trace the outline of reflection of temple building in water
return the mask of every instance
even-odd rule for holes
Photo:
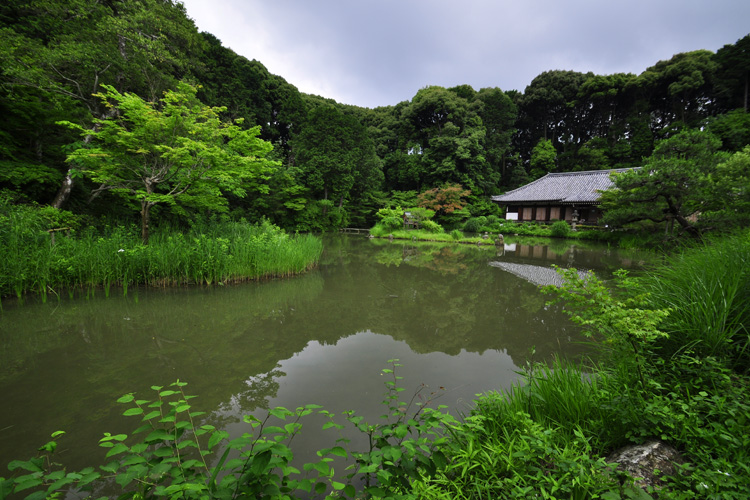
[[[578,267],[586,269],[619,268],[630,268],[639,266],[644,263],[620,255],[615,251],[597,249],[593,250],[579,248],[575,245],[564,245],[559,246],[547,245],[530,245],[514,243],[498,247],[497,256],[509,261],[527,262],[528,260],[543,261],[563,267]]]
[[[536,265],[501,262],[489,262],[490,266],[496,267],[501,269],[538,286],[543,286],[550,285],[561,286],[565,283],[562,277],[554,268]],[[586,277],[587,271],[579,271],[578,273],[581,278]]]

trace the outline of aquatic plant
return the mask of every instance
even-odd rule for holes
[[[140,241],[137,228],[121,226],[106,228],[101,232],[90,229],[57,236],[53,243],[38,212],[17,207],[7,208],[0,221],[0,252],[7,257],[0,263],[0,295],[16,294],[20,298],[24,293],[37,292],[43,297],[52,292],[59,294],[61,290],[103,288],[107,295],[113,285],[126,291],[131,285],[167,286],[187,284],[213,284],[298,274],[314,267],[322,252],[322,241],[312,235],[290,235],[266,221],[256,224],[245,222],[215,221],[211,224],[198,225],[185,233],[179,228],[164,227],[154,230],[147,246]]]

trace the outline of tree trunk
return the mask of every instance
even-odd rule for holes
[[[141,216],[142,222],[142,243],[147,246],[149,239],[149,231],[150,209],[153,204],[144,199],[142,202]]]
[[[68,199],[72,190],[73,184],[73,179],[71,175],[72,167],[69,167],[64,180],[53,201],[51,205],[53,207],[56,209],[60,209],[65,203]]]
[[[73,165],[69,165],[66,175],[61,186],[52,203],[51,206],[59,210],[68,200],[73,188],[74,180],[72,174],[75,168]],[[113,107],[101,115],[101,119],[109,119],[117,115],[117,109]],[[89,144],[93,138],[92,134],[87,134],[83,141],[84,145]],[[94,124],[93,130],[97,132],[100,128],[100,124]]]
[[[668,205],[669,211],[672,215],[674,220],[689,234],[694,237],[700,237],[700,231],[689,221],[680,213],[671,197],[665,197]]]

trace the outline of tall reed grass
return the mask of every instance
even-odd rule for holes
[[[585,372],[581,366],[556,357],[550,365],[537,363],[527,367],[520,382],[515,384],[508,390],[490,392],[478,398],[474,412],[487,418],[486,429],[493,435],[501,434],[510,425],[514,423],[519,413],[528,414],[532,420],[546,427],[557,428],[570,439],[575,439],[574,431],[581,431],[591,437],[591,445],[598,450],[608,449],[615,445],[610,439],[619,440],[603,430],[612,423],[611,416],[603,402],[608,399],[613,381],[607,371],[595,367],[593,375]]]
[[[173,285],[226,283],[269,277],[280,277],[302,273],[316,265],[322,252],[322,240],[310,235],[289,235],[266,221],[256,225],[245,222],[218,222],[201,224],[186,231],[168,227],[155,230],[148,245],[142,245],[137,228],[115,227],[100,233],[91,229],[69,236],[58,235],[54,244],[38,216],[32,209],[5,206],[0,218],[0,254],[4,257],[0,263],[0,296],[36,292],[45,296],[49,292],[59,293],[62,288],[68,290],[102,288],[108,294],[112,286],[122,287],[126,293],[130,285],[169,286]]]
[[[708,242],[703,246],[689,250],[671,258],[671,262],[654,270],[644,284],[654,303],[654,308],[670,308],[671,313],[662,327],[670,334],[663,346],[667,353],[677,353],[685,351],[703,356],[715,356],[731,359],[749,369],[750,363],[750,233],[746,233]]]

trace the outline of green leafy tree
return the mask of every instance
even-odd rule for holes
[[[709,198],[714,205],[702,215],[701,220],[704,226],[708,226],[718,229],[730,229],[750,226],[750,144],[742,150],[735,153],[717,166],[714,174],[711,178],[712,184],[710,188],[711,194]]]
[[[110,190],[139,205],[143,242],[148,243],[151,209],[158,204],[167,204],[179,209],[187,206],[221,211],[227,207],[223,192],[243,197],[249,190],[266,190],[267,186],[259,182],[266,178],[275,164],[265,159],[273,146],[258,138],[259,127],[243,131],[238,125],[221,122],[218,115],[224,109],[205,106],[196,97],[196,88],[181,82],[177,91],[166,92],[159,105],[147,102],[132,93],[121,94],[110,86],[103,86],[106,91],[97,95],[104,103],[115,111],[110,119],[96,120],[93,128],[86,129],[69,122],[62,123],[79,130],[90,142],[68,155],[68,161],[76,165],[81,173],[99,185],[96,192]]]
[[[651,157],[645,160],[642,168],[623,173],[614,177],[615,189],[604,192],[601,197],[605,223],[618,227],[641,221],[649,221],[657,223],[674,221],[685,231],[695,236],[700,233],[698,222],[701,212],[712,206],[710,185],[717,165],[723,157],[718,152],[720,141],[710,133],[699,130],[685,130],[658,143]]]
[[[480,114],[485,129],[484,148],[484,153],[491,172],[500,172],[501,182],[506,183],[511,175],[508,161],[511,145],[511,139],[516,130],[515,125],[518,113],[517,106],[509,96],[499,88],[483,88],[476,95],[477,99],[483,104]]]
[[[499,172],[492,172],[486,160],[482,145],[485,138],[485,130],[478,112],[482,103],[471,102],[464,97],[469,95],[468,88],[447,89],[437,86],[432,86],[420,90],[401,114],[408,139],[402,146],[407,157],[403,163],[411,170],[409,177],[418,179],[418,188],[422,189],[426,186],[435,186],[447,183],[457,183],[468,186],[473,190],[484,192],[495,189],[500,180]]]
[[[707,127],[709,131],[722,140],[722,150],[733,152],[742,150],[746,144],[750,144],[750,113],[742,109],[737,109],[717,116],[709,120]]]
[[[630,277],[625,270],[616,271],[614,283],[617,293],[607,286],[592,272],[582,273],[573,268],[557,269],[565,281],[563,286],[548,285],[541,290],[545,293],[558,295],[557,301],[565,301],[565,311],[573,321],[583,326],[586,336],[602,336],[618,348],[632,349],[633,359],[643,390],[647,388],[644,372],[644,351],[652,350],[655,342],[668,336],[660,329],[660,325],[669,314],[669,309],[654,309],[647,293]]]
[[[677,54],[667,61],[661,61],[649,68],[639,76],[634,84],[643,95],[647,96],[652,114],[652,125],[663,130],[679,122],[688,127],[695,127],[705,118],[711,106],[712,96],[712,83],[718,66],[713,57],[713,52],[706,50],[698,50],[690,52]]]
[[[156,100],[162,92],[199,65],[196,56],[200,52],[201,42],[194,24],[187,16],[183,4],[158,0],[142,0],[133,2],[77,0],[13,0],[0,4],[0,83],[8,96],[20,122],[11,132],[22,149],[24,136],[30,128],[35,130],[37,149],[45,153],[60,147],[60,139],[42,129],[38,113],[18,114],[31,91],[42,109],[66,110],[69,119],[91,124],[92,118],[106,118],[109,111],[94,94],[99,93],[101,83],[111,84],[120,91],[128,91]],[[65,165],[62,155],[43,154],[33,159],[33,163],[45,166],[45,176],[51,168],[59,171],[62,181],[52,204],[57,208],[62,207],[70,197],[76,173]]]
[[[742,107],[747,113],[750,93],[750,33],[733,44],[729,44],[719,49],[715,55],[714,60],[718,65],[715,87],[716,96],[726,111]]]
[[[304,127],[294,142],[296,167],[299,171],[298,177],[303,185],[310,189],[312,195],[320,199],[335,201],[340,209],[344,207],[344,201],[354,195],[361,195],[369,189],[378,189],[382,183],[382,165],[375,152],[375,148],[364,127],[355,117],[345,114],[327,103],[311,109]]]
[[[577,148],[591,138],[590,128],[587,124],[590,103],[579,101],[578,96],[582,86],[593,74],[585,74],[577,72],[556,70],[542,73],[533,80],[519,99],[519,118],[517,124],[520,133],[516,136],[516,146],[527,162],[535,145],[541,140],[550,140],[559,156],[558,161],[563,171],[572,170]],[[563,158],[569,158],[569,161],[559,161]]]
[[[549,139],[541,139],[532,150],[530,164],[532,169],[530,175],[532,179],[540,178],[546,174],[555,170],[557,156],[557,152]]]

